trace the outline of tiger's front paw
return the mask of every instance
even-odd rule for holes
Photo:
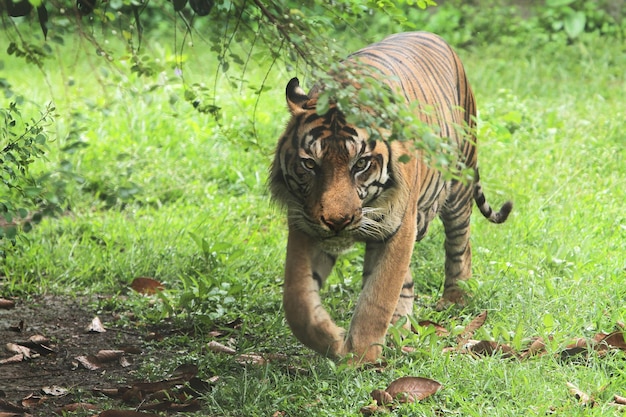
[[[381,360],[382,348],[382,344],[374,342],[366,342],[356,343],[353,339],[349,338],[341,345],[341,357],[345,359],[347,363],[354,366],[358,366],[377,363]]]

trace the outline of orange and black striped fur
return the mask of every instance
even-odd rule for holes
[[[484,216],[494,223],[504,222],[513,206],[507,201],[498,212],[493,211],[485,199],[479,180],[474,132],[475,100],[459,58],[441,38],[428,32],[395,34],[348,57],[347,63],[375,69],[381,84],[396,90],[400,88],[408,102],[418,102],[432,110],[419,115],[424,122],[437,126],[441,136],[455,140],[461,152],[460,162],[475,171],[475,181],[445,180],[440,172],[428,167],[409,141],[369,140],[366,131],[348,123],[334,105],[324,116],[316,114],[317,88],[307,95],[300,87],[297,79],[291,79],[286,88],[287,103],[292,116],[278,143],[271,171],[270,186],[274,198],[287,207],[289,231],[287,247],[283,301],[287,321],[296,337],[307,346],[322,354],[337,358],[353,353],[357,361],[374,361],[379,357],[389,323],[412,312],[414,292],[409,264],[415,241],[423,238],[432,219],[438,214],[445,228],[445,282],[441,304],[463,302],[463,294],[457,283],[471,277],[470,217],[474,200]],[[348,331],[337,326],[321,303],[319,293],[339,254],[356,242],[365,242],[362,290]]]

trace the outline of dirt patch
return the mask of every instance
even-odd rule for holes
[[[137,380],[135,373],[141,363],[157,353],[151,350],[148,342],[149,332],[131,332],[108,325],[106,317],[101,317],[106,332],[86,331],[96,314],[90,299],[75,299],[52,296],[47,296],[27,301],[16,300],[14,308],[0,310],[0,341],[2,345],[0,359],[9,362],[0,365],[0,402],[15,404],[25,407],[31,416],[49,416],[62,407],[76,402],[104,403],[107,399],[93,390],[109,388],[131,383]],[[10,353],[8,344],[15,344],[12,348],[20,350],[19,346],[31,346],[30,353],[21,360],[14,350]],[[102,350],[113,352],[115,357],[100,361],[94,357]],[[48,341],[37,346],[28,340],[41,335]],[[95,364],[96,369],[88,369],[90,364]],[[16,357],[14,364],[8,358]]]

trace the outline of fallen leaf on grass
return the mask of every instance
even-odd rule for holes
[[[100,317],[95,316],[92,320],[90,324],[85,328],[85,332],[90,333],[102,333],[106,332],[106,330],[102,324],[102,323],[99,318]]]
[[[223,353],[231,355],[235,355],[237,353],[235,349],[226,346],[216,341],[210,341],[207,345],[210,351],[217,353]]]
[[[440,337],[445,337],[449,335],[450,333],[446,328],[439,324],[435,322],[433,322],[429,320],[423,320],[418,322],[419,327],[428,327],[432,326],[435,330],[435,334]],[[412,330],[414,333],[418,333],[417,332],[414,327]]]
[[[601,333],[596,334],[593,339],[589,339],[581,338],[575,339],[572,343],[568,344],[564,350],[560,352],[560,356],[561,360],[565,360],[580,356],[588,355],[590,351],[596,351],[600,357],[613,349],[621,350],[626,352],[626,343],[623,330],[619,330],[609,334]]]
[[[107,396],[111,398],[118,398],[128,404],[139,404],[138,410],[145,410],[179,412],[191,412],[200,410],[200,405],[197,399],[211,388],[211,384],[201,380],[195,376],[198,370],[197,366],[192,364],[183,364],[175,370],[170,378],[155,382],[136,383],[131,386],[127,386],[110,389],[93,389],[93,391]]]
[[[482,312],[468,323],[461,333],[457,336],[457,341],[459,348],[462,348],[473,336],[476,330],[483,326],[487,318],[487,312],[486,310]]]
[[[0,309],[11,309],[15,307],[15,301],[3,298],[0,298]]]
[[[624,397],[616,394],[615,393],[614,398],[615,403],[622,405],[626,405],[626,397]]]
[[[392,408],[394,403],[410,403],[420,401],[436,393],[441,387],[440,383],[431,379],[420,377],[409,377],[400,377],[394,381],[384,390],[373,390],[370,395],[375,400],[376,404],[371,404],[361,408],[360,412],[365,415],[370,415],[378,411],[386,411],[387,407]]]
[[[12,364],[21,362],[24,360],[24,356],[21,354],[16,354],[12,356],[11,357],[0,360],[0,365]]]
[[[130,410],[107,410],[99,413],[97,417],[160,417],[159,415],[152,413],[146,413]]]
[[[54,385],[51,386],[43,387],[42,392],[47,395],[54,396],[63,396],[67,394],[68,393],[68,389]]]
[[[533,356],[537,356],[545,353],[546,349],[546,345],[544,339],[540,337],[535,339],[525,351],[523,351],[520,357],[523,359]]]
[[[124,350],[101,350],[93,357],[101,363],[105,363],[119,360],[123,356],[125,352]]]
[[[401,402],[414,402],[422,400],[437,392],[441,387],[440,383],[431,379],[420,377],[402,377],[392,382],[387,388],[386,391],[395,399]]]
[[[263,365],[273,361],[283,361],[287,359],[286,355],[277,354],[263,355],[254,353],[242,354],[237,354],[237,351],[216,341],[211,341],[206,344],[210,351],[217,353],[221,353],[236,356],[235,360],[241,365]]]
[[[86,369],[89,370],[94,371],[100,369],[101,365],[94,357],[93,355],[83,355],[75,357],[76,361]]]
[[[393,403],[393,398],[386,390],[382,390],[376,389],[371,392],[370,395],[372,398],[376,403],[376,405],[380,406],[384,406],[389,405]]]
[[[601,347],[599,348],[604,348],[605,346],[609,348],[618,349],[626,351],[626,343],[623,330],[619,330],[621,331],[616,331],[609,334],[605,334],[601,333],[597,335],[595,339]]]
[[[146,277],[136,277],[131,284],[131,288],[135,291],[142,294],[148,295],[152,295],[160,291],[164,290],[164,286],[158,281],[152,278]]]
[[[479,356],[491,356],[495,353],[501,354],[502,358],[513,358],[517,357],[517,353],[510,346],[493,341],[481,340],[482,341],[470,340],[463,348],[470,353]]]
[[[25,397],[20,401],[21,405],[27,408],[33,408],[38,406],[42,404],[42,403],[46,401],[47,397],[38,395],[34,393],[31,393]]]
[[[195,412],[201,410],[201,405],[197,399],[192,399],[186,402],[177,402],[165,400],[154,404],[143,404],[138,407],[139,410],[161,411],[178,412]]]
[[[19,345],[24,346],[36,351],[41,354],[47,354],[55,352],[54,347],[51,343],[50,339],[42,335],[33,335],[26,341],[21,342],[17,342]]]
[[[131,365],[130,361],[123,355],[128,351],[118,349],[116,350],[101,350],[94,355],[82,355],[74,358],[80,365],[89,370],[98,370],[105,364],[115,361],[119,361],[119,363],[123,368]]]
[[[64,406],[56,410],[56,414],[63,415],[65,415],[65,413],[72,412],[91,410],[97,410],[95,409],[99,408],[92,404],[86,403],[73,403],[65,405]]]
[[[197,365],[193,364],[181,364],[173,371],[168,381],[178,381],[176,380],[184,381],[188,381],[195,377],[198,373],[198,369]]]
[[[592,397],[581,390],[573,384],[568,382],[566,384],[569,389],[570,393],[575,396],[576,399],[579,400],[580,404],[585,406],[589,406],[594,407],[592,406],[596,403],[595,402]]]
[[[11,353],[23,355],[24,359],[30,359],[39,356],[37,353],[32,353],[31,351],[28,347],[22,346],[18,344],[12,343],[7,343],[6,346],[6,350]]]

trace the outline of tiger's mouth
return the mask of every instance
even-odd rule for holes
[[[343,229],[336,231],[330,229],[320,222],[313,221],[308,217],[300,223],[300,229],[316,240],[322,249],[328,253],[338,255],[344,252],[354,245],[355,242],[359,241],[361,234],[361,226],[360,221],[354,223]]]
[[[322,238],[319,242],[319,244],[323,251],[335,255],[339,255],[343,253],[352,247],[356,241],[356,239],[352,237],[348,236],[333,236],[331,237]]]

